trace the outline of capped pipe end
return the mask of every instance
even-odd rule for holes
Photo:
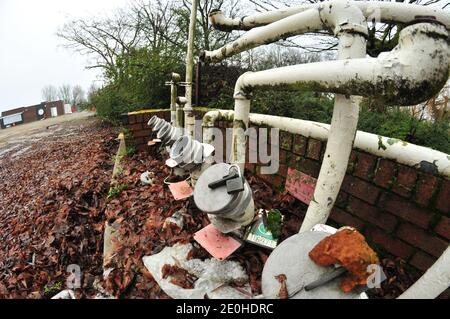
[[[176,98],[176,103],[183,106],[184,105],[187,103],[187,99],[185,97],[181,96],[180,96]]]
[[[175,83],[177,83],[181,81],[181,77],[180,74],[173,72],[171,74],[171,80]]]

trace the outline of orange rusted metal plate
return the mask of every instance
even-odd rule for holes
[[[237,240],[220,232],[214,225],[210,224],[196,233],[194,235],[194,239],[214,257],[220,260],[224,260],[228,257],[241,246],[241,243]]]
[[[193,195],[193,190],[189,183],[186,181],[181,181],[181,182],[169,184],[169,188],[175,200],[180,200],[185,199]]]
[[[305,203],[309,205],[310,201],[312,200],[317,180],[317,179],[312,177],[297,170],[293,168],[289,167],[286,182],[286,190],[292,195],[296,198]]]

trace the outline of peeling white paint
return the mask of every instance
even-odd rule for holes
[[[403,294],[398,297],[398,299],[433,299],[437,297],[449,287],[450,287],[450,247],[448,247],[436,262],[427,270],[425,274],[408,289]]]
[[[436,173],[446,178],[450,178],[450,155],[433,149],[398,140],[394,144],[392,138],[377,135],[361,131],[357,131],[353,146],[354,148],[382,158],[388,159],[411,167],[420,168],[420,163],[424,162],[434,164],[436,169]],[[308,138],[311,138],[326,142],[328,139],[330,128],[329,124],[297,119],[261,114],[250,113],[249,118],[249,122],[255,125],[274,127],[293,134],[298,134]],[[205,143],[212,143],[212,128],[217,120],[232,120],[235,112],[231,110],[215,110],[204,114],[208,124],[204,122],[203,136]]]
[[[364,16],[369,19],[377,13],[381,22],[394,22],[409,23],[415,20],[417,16],[435,17],[436,20],[446,25],[447,29],[450,29],[450,16],[445,10],[419,5],[394,2],[366,1],[349,1],[349,4],[356,6],[362,11]],[[249,30],[255,27],[267,25],[293,15],[312,9],[316,9],[324,5],[332,5],[334,1],[327,1],[327,2],[294,6],[285,9],[275,10],[253,15],[246,16],[241,18],[226,18],[220,10],[216,10],[210,14],[210,19],[214,28],[225,31],[238,30]]]

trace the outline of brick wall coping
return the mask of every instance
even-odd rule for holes
[[[127,113],[127,115],[135,115],[149,113],[165,112],[169,112],[172,110],[168,109],[145,109],[137,111]],[[210,110],[209,108],[203,107],[193,107],[193,110],[196,111],[202,111],[206,112]]]
[[[355,148],[380,157],[393,160],[399,163],[419,169],[427,173],[434,174],[438,174],[448,178],[450,177],[450,155],[433,149],[409,143],[396,139],[382,136],[361,131],[357,131],[353,148]],[[316,139],[323,141],[327,141],[330,128],[329,124],[277,116],[250,113],[250,122],[255,125],[261,126],[276,127],[284,131]],[[205,114],[204,120],[204,124],[219,120],[229,120],[234,111],[228,110],[213,110]]]

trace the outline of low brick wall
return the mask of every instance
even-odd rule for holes
[[[124,127],[128,129],[134,138],[134,142],[138,150],[146,150],[148,141],[150,141],[150,137],[152,132],[147,124],[151,117],[155,115],[166,120],[170,122],[170,109],[165,109],[161,110],[159,109],[157,110],[145,110],[123,114],[121,121]],[[197,119],[201,120],[203,116],[208,110],[202,108],[200,109],[194,109],[193,113],[196,118]]]
[[[362,232],[376,249],[388,256],[400,257],[421,273],[431,266],[450,243],[450,180],[438,175],[432,175],[410,167],[354,149],[352,152],[345,179],[329,221],[337,226],[344,225],[354,226]],[[317,178],[319,173],[326,143],[315,139],[280,131],[280,171],[274,175],[265,175],[260,172],[261,164],[247,164],[247,169],[280,191],[284,189],[288,166]],[[133,133],[139,148],[144,149],[150,133],[145,123],[154,115],[170,120],[170,111],[159,111],[130,113],[126,118],[127,126]],[[219,121],[215,124],[224,131],[232,126],[231,122]],[[307,206],[299,201],[297,215],[303,217]],[[202,111],[197,111],[197,117],[201,119]]]

